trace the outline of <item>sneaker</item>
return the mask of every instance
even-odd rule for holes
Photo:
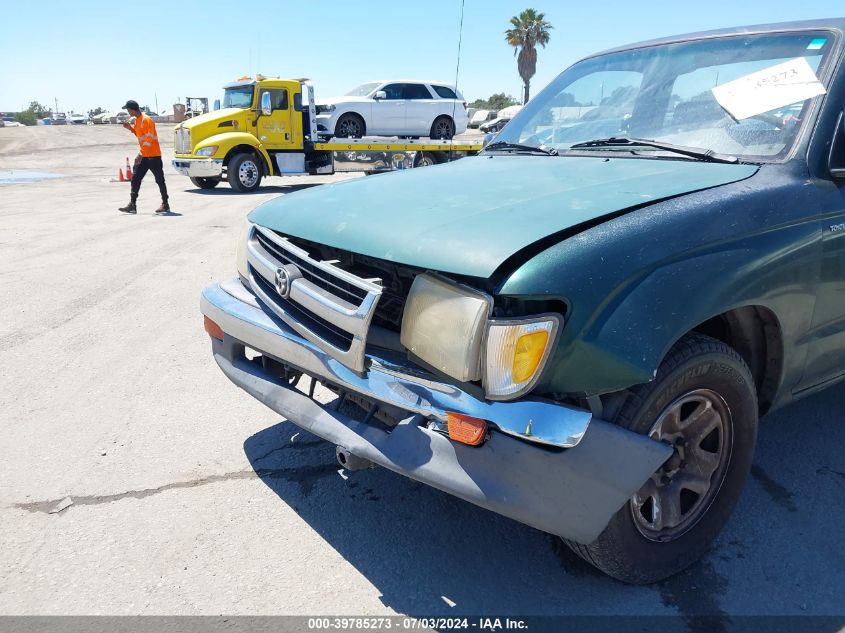
[[[137,212],[136,206],[135,203],[131,202],[130,203],[123,207],[119,207],[119,211],[126,213],[132,214],[136,214]]]
[[[170,212],[170,208],[168,203],[163,201],[159,208],[155,210],[155,213],[158,214],[168,213]]]

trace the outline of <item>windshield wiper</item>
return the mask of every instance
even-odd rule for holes
[[[584,149],[622,147],[649,147],[668,151],[700,160],[712,162],[735,164],[740,161],[736,156],[720,154],[713,151],[676,145],[647,139],[641,139],[625,137],[611,137],[609,138],[599,139],[573,144],[567,149]]]
[[[539,153],[544,155],[555,156],[559,154],[556,149],[543,146],[536,146],[514,143],[503,141],[497,141],[486,146],[484,150],[512,151],[519,152]]]

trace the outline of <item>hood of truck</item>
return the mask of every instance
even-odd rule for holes
[[[487,278],[512,255],[545,237],[634,207],[742,180],[756,173],[758,166],[673,160],[562,156],[557,157],[494,155],[465,158],[449,164],[408,170],[319,186],[272,200],[256,208],[249,216],[251,221],[282,233],[366,255],[435,271]]]
[[[240,120],[250,110],[243,108],[225,108],[188,119],[178,124],[177,127],[184,127],[192,130],[208,124],[217,124],[225,121],[236,120]]]

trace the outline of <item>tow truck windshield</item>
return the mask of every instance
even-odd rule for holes
[[[231,88],[225,89],[222,108],[248,108],[251,106],[253,97],[253,86],[245,86],[243,87]]]

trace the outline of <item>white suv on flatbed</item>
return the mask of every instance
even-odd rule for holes
[[[466,102],[455,86],[447,83],[410,80],[370,81],[357,87],[344,96],[316,101],[318,131],[327,136],[359,138],[368,135],[427,137],[439,139],[447,139],[466,131],[467,123]]]

